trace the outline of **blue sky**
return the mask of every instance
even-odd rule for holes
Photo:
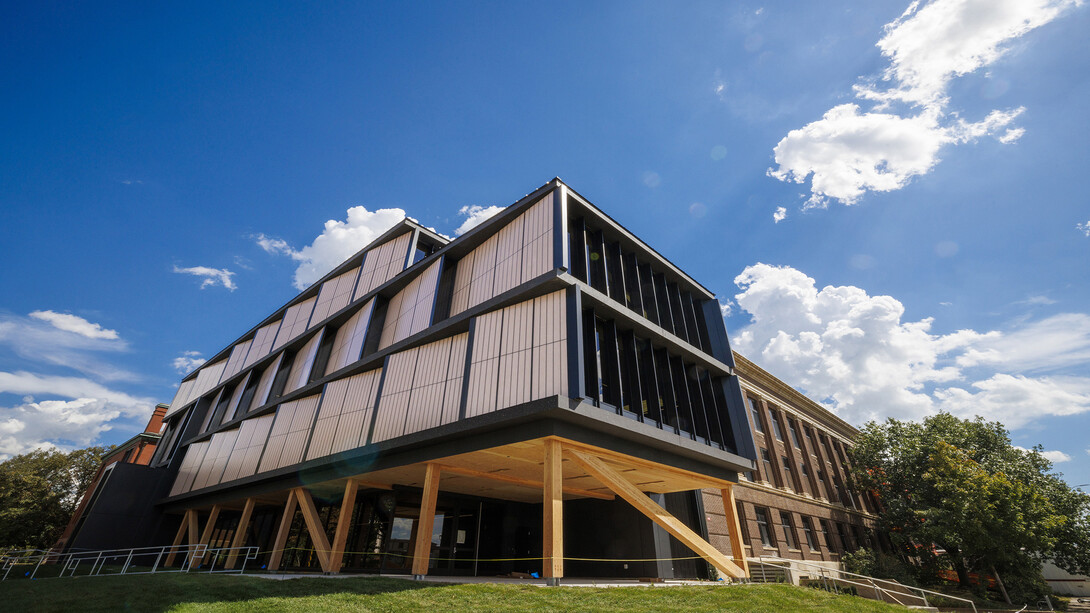
[[[1072,484],[1090,482],[1090,212],[1083,189],[1090,131],[1085,101],[1090,98],[1090,9],[1065,0],[899,1],[805,3],[644,3],[188,4],[181,6],[7,3],[0,10],[0,242],[4,255],[0,304],[0,456],[50,444],[62,447],[121,442],[142,426],[152,403],[170,400],[185,368],[218,351],[404,213],[447,234],[558,176],[720,295],[735,348],[855,423],[882,416],[916,418],[940,410],[1004,420],[1020,446],[1043,445]]]

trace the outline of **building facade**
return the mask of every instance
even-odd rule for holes
[[[856,492],[849,487],[850,456],[848,452],[858,431],[852,426],[739,354],[735,354],[736,371],[740,379],[757,454],[755,469],[741,473],[736,493],[737,511],[742,531],[746,556],[752,558],[768,557],[804,561],[811,564],[838,566],[843,554],[861,547],[888,552],[891,544],[877,532],[877,500],[869,493]],[[724,519],[713,513],[706,518],[715,543],[722,545],[726,538],[715,533],[724,531]],[[706,492],[704,497],[714,497],[714,492]]]
[[[162,440],[145,474],[120,485],[153,493],[133,503],[157,523],[139,535],[114,534],[115,546],[200,542],[215,547],[258,546],[267,569],[490,575],[533,571],[553,580],[563,576],[708,576],[710,566],[723,576],[744,577],[746,563],[735,498],[739,472],[760,471],[743,392],[716,296],[556,178],[454,241],[405,219],[236,340],[183,380],[166,413]],[[705,519],[709,510],[720,515],[715,547]]]

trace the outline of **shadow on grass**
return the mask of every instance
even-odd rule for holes
[[[267,598],[288,598],[339,595],[375,595],[449,586],[453,584],[416,582],[409,580],[370,576],[343,578],[298,578],[281,580],[247,576],[198,574],[194,573],[86,577],[0,582],[0,609],[12,611],[119,611],[164,612],[182,605],[241,602]]]

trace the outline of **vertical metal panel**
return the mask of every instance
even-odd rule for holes
[[[465,414],[470,417],[494,411],[496,407],[497,381],[499,361],[500,339],[503,317],[503,310],[498,310],[476,317],[473,346],[469,375],[468,390]]]
[[[254,397],[249,408],[252,409],[262,406],[268,402],[270,393],[276,374],[279,370],[283,357],[283,353],[280,353],[273,362],[268,365],[262,374],[255,392]]]
[[[190,389],[190,393],[189,398],[185,401],[186,403],[201,396],[213,388],[219,381],[228,360],[221,360],[219,361],[202,367]]]
[[[344,398],[349,382],[347,378],[327,383],[324,387],[322,398],[306,455],[307,460],[329,455],[339,418],[343,408]]]
[[[492,297],[495,269],[495,264],[498,247],[498,240],[497,235],[492,235],[474,250],[473,272],[468,301],[468,308],[485,301]]]
[[[166,415],[171,415],[179,409],[186,405],[190,398],[192,388],[196,381],[196,379],[194,378],[181,383]]]
[[[358,360],[361,356],[362,347],[365,339],[375,300],[371,299],[339,329],[335,338],[334,345],[326,370],[327,375],[348,365]]]
[[[473,272],[473,262],[476,251],[472,251],[456,263],[455,276],[450,314],[454,315],[463,311],[469,307],[469,290]]]
[[[527,301],[510,306],[504,309],[501,331],[499,375],[497,394],[497,410],[530,401],[530,363],[533,338],[533,301]]]
[[[526,218],[526,226],[524,232],[524,241],[521,276],[521,282],[525,282],[556,267],[554,253],[557,240],[554,232],[555,218],[556,214],[554,202],[558,196],[555,189],[533,206],[522,216]]]
[[[299,350],[294,359],[288,378],[284,393],[286,394],[299,388],[307,383],[324,331],[319,331]]]
[[[452,337],[444,387],[444,391],[440,424],[448,424],[458,419],[461,401],[461,394],[466,363],[468,339],[468,332]]]
[[[514,219],[495,234],[496,240],[496,260],[493,284],[490,296],[496,296],[514,287],[520,283],[521,279],[523,240],[524,213]]]
[[[274,341],[282,321],[278,320],[259,329],[255,334],[254,340],[246,357],[243,368],[247,368],[270,353]]]
[[[381,368],[352,376],[350,381],[332,450],[334,453],[357,447],[366,444],[372,414],[376,404],[380,381],[384,372]]]
[[[404,432],[406,412],[416,364],[418,348],[389,355],[386,378],[378,406],[371,442],[378,442],[399,436]]]
[[[236,415],[241,397],[251,377],[256,376],[254,372],[250,372],[237,383],[235,387],[224,415],[224,422],[240,417],[240,415]]]
[[[191,491],[193,481],[196,475],[197,470],[200,466],[207,451],[208,441],[203,441],[189,445],[186,449],[186,454],[180,467],[170,494],[172,496]]]
[[[236,374],[241,371],[247,354],[252,343],[253,338],[239,343],[234,346],[221,377],[220,382],[225,381]]]
[[[531,383],[531,400],[549,396],[566,394],[567,364],[567,343],[566,296],[564,291],[559,291],[534,299],[533,345]]]
[[[347,306],[360,269],[356,267],[325,282],[320,289],[314,309],[310,319],[310,327],[313,327],[334,313]]]
[[[280,328],[273,346],[274,350],[283,346],[306,331],[317,297],[315,296],[288,308],[285,314],[283,323]]]

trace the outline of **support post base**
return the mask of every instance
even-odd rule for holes
[[[422,581],[426,579],[427,575],[419,574],[414,574],[413,576],[412,574],[412,579],[416,581]]]
[[[546,586],[553,587],[559,587],[561,584],[561,578],[558,577],[546,578]]]

